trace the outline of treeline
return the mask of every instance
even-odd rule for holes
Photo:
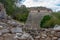
[[[4,6],[8,15],[10,15],[13,19],[23,22],[25,22],[27,18],[29,12],[25,5],[20,6],[22,7],[17,7],[15,3],[19,2],[18,1],[18,0],[0,0],[1,3],[5,5]],[[21,1],[23,0],[20,0]]]
[[[50,14],[52,15],[45,15],[42,20],[40,25],[42,25],[39,27],[44,28],[52,28],[56,25],[60,25],[60,12],[54,12],[52,13]]]

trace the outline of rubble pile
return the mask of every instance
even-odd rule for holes
[[[30,29],[32,30],[29,29],[25,31],[30,34],[31,35],[33,35],[31,36],[35,39],[33,40],[60,40],[60,31],[58,30],[53,30],[53,28],[51,29],[44,29],[36,30]]]
[[[5,10],[3,6],[4,5],[0,3],[0,40],[24,40],[29,39],[34,40],[31,35],[22,30],[23,26],[23,24],[18,22],[19,21],[14,20],[9,16],[7,15]]]

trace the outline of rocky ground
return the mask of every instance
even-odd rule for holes
[[[30,35],[22,30],[23,26],[21,23],[19,23],[16,21],[12,19],[6,19],[8,18],[4,19],[1,18],[0,21],[0,40],[17,40],[22,39],[20,40],[25,39],[27,39]]]
[[[29,31],[29,28],[26,32],[30,34],[30,36],[31,34],[34,39],[35,40],[60,40],[60,31],[59,30],[47,29],[34,30],[32,30],[30,29]]]
[[[1,16],[0,21],[0,40],[60,40],[60,31],[58,29],[58,31],[51,29],[45,29],[35,30],[33,29],[34,30],[30,29],[25,30],[23,27],[23,24],[20,23],[15,20],[14,21],[11,17],[7,16],[9,17],[3,18]]]

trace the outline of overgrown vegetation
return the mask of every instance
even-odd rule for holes
[[[7,12],[7,14],[12,15],[15,9],[14,1],[15,2],[14,0],[0,0],[1,3],[5,5],[4,6]]]
[[[27,6],[22,5],[24,6],[18,7],[14,4],[19,1],[15,0],[0,0],[1,3],[3,3],[7,13],[9,15],[14,19],[22,22],[25,22],[27,18],[29,12],[26,7]],[[21,1],[23,0],[19,0]]]
[[[51,16],[47,15],[45,16],[44,16],[42,20],[40,25],[41,25],[42,28],[45,28],[46,25],[44,24],[51,19]]]
[[[53,12],[55,13],[51,13],[50,17],[49,15],[44,16],[44,18],[42,20],[40,25],[42,25],[39,27],[46,28],[53,28],[56,24],[60,25],[60,12]]]
[[[22,22],[25,22],[28,16],[29,12],[27,8],[23,5],[21,5],[23,6],[19,8],[19,11],[17,8],[18,12],[16,11],[14,15],[13,13],[14,19],[15,19]],[[17,13],[17,14],[16,15],[16,13]]]

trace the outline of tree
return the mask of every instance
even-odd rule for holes
[[[0,0],[1,3],[3,3],[5,8],[7,12],[7,14],[11,15],[15,9],[14,8],[14,0]]]
[[[13,18],[19,21],[24,22],[26,21],[28,16],[29,12],[25,5],[22,5],[19,9],[18,7],[18,11],[15,12],[15,16],[13,13]]]
[[[16,20],[25,22],[27,18],[29,12],[25,5],[22,5],[20,8],[15,5],[15,3],[18,3],[18,0],[4,0],[0,0],[1,3],[3,3],[7,13],[9,15],[14,19],[16,19]],[[21,2],[23,0],[19,0]]]
[[[0,0],[1,3],[3,3],[8,15],[12,15],[16,10],[17,8],[15,4],[16,2],[17,4],[18,0]],[[19,0],[21,1],[23,0]]]

